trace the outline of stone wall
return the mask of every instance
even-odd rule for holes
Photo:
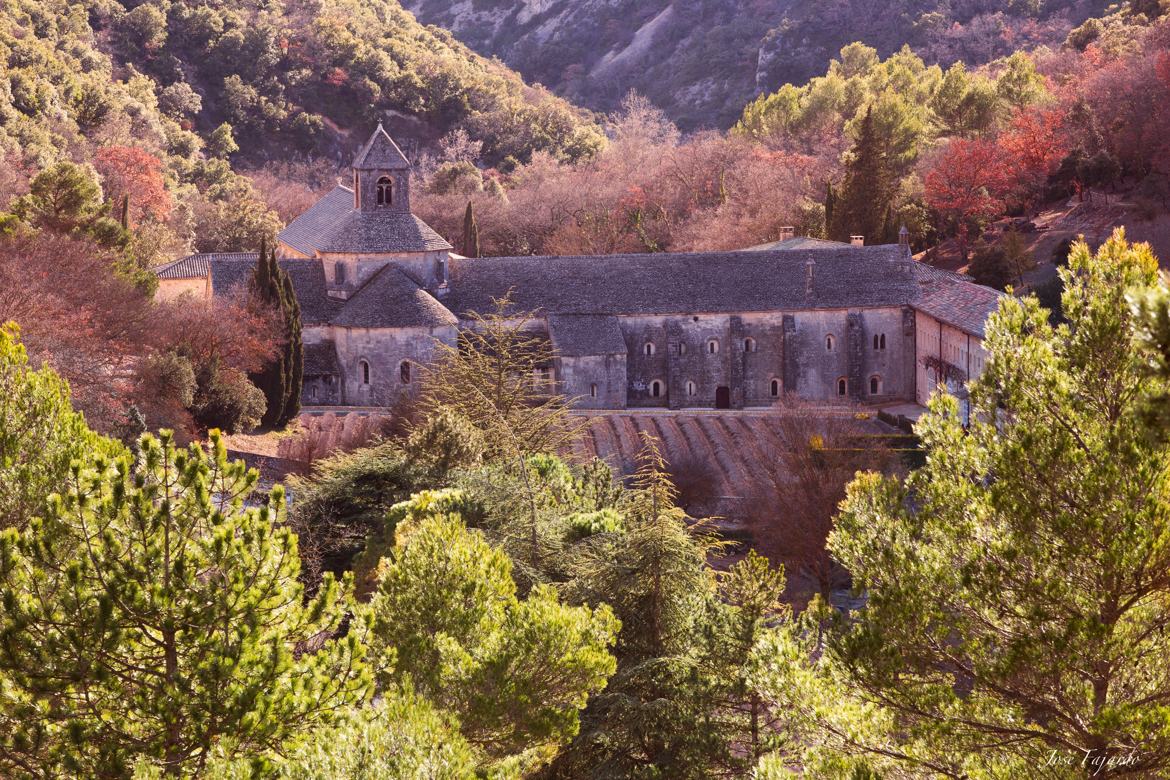
[[[625,407],[627,387],[626,354],[561,357],[557,360],[557,379],[560,392],[573,399],[576,407],[587,409],[619,409]]]
[[[381,207],[401,212],[409,212],[409,185],[410,181],[409,170],[397,170],[375,171],[364,170],[359,172],[355,170],[355,208],[360,208],[364,210],[374,210],[378,208],[376,200],[377,180],[384,176],[390,178],[392,183],[392,201],[390,205]]]
[[[201,277],[174,279],[159,279],[155,296],[156,300],[167,301],[175,300],[185,295],[190,296],[195,299],[202,300],[211,298],[211,292],[210,275]]]
[[[346,298],[352,295],[382,268],[391,263],[403,271],[422,287],[434,293],[447,282],[448,250],[423,252],[375,255],[365,255],[350,253],[322,253],[321,258],[325,279],[331,296]],[[342,276],[338,276],[338,268],[343,268]]]
[[[342,404],[365,406],[392,406],[404,396],[417,392],[421,378],[420,367],[428,365],[434,360],[436,340],[451,344],[455,341],[456,331],[454,327],[424,328],[370,329],[331,327],[326,329],[336,345],[342,372],[340,394]],[[402,372],[403,362],[409,363],[409,380],[404,382]],[[363,361],[369,365],[369,383],[365,381]]]
[[[982,374],[987,356],[980,338],[946,324],[918,310],[915,314],[916,346],[916,401],[924,406],[943,380],[950,379],[946,383],[952,393],[960,394],[963,383],[977,378]],[[941,376],[938,370],[929,366],[932,360],[948,364],[961,372],[963,378]]]

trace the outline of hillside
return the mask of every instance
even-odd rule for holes
[[[450,3],[439,0],[407,0],[406,5],[424,22],[441,25],[481,53],[498,57],[529,79],[547,85],[560,95],[595,109],[611,110],[630,88],[646,95],[684,129],[730,126],[746,102],[787,82],[800,83],[819,73],[843,45],[860,40],[887,56],[908,43],[929,63],[977,65],[1035,45],[1060,43],[1072,28],[1105,8],[1100,0],[1053,0],[1048,3],[916,0],[876,3],[865,0],[831,0],[815,3],[780,0],[508,0]]]

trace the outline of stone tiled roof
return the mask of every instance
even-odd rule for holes
[[[915,275],[919,283],[913,306],[918,309],[965,332],[982,338],[985,334],[986,319],[997,309],[1000,300],[1005,294],[991,288],[976,284],[967,277],[921,263],[915,263]]]
[[[558,355],[567,356],[622,354],[626,353],[626,346],[616,317],[604,315],[570,315],[553,315],[548,317],[549,329],[552,345]]]
[[[450,244],[419,218],[407,212],[394,210],[364,211],[355,210],[351,207],[348,212],[342,215],[325,234],[320,237],[317,249],[326,253],[353,253],[366,254],[419,252],[452,249]]]
[[[838,248],[851,245],[847,243],[809,237],[794,237],[787,239],[770,242],[750,247],[743,251],[791,250],[797,250],[821,248]]]
[[[379,271],[346,302],[341,310],[330,320],[334,324],[347,327],[378,328],[413,327],[439,327],[456,325],[459,321],[447,308],[396,267],[389,265]]]
[[[402,151],[386,132],[380,123],[370,138],[359,152],[353,164],[354,168],[365,170],[388,170],[408,168],[409,163]]]
[[[444,301],[456,314],[491,310],[493,298],[500,298],[511,288],[517,309],[562,314],[666,314],[712,312],[739,312],[884,306],[910,303],[916,292],[909,260],[898,244],[789,251],[633,254],[624,255],[463,259],[450,261],[451,293]],[[806,290],[807,261],[813,261],[811,290]]]
[[[300,306],[302,323],[317,324],[329,322],[340,308],[341,303],[328,297],[322,264],[318,261],[299,259],[280,260],[280,267],[289,273]],[[210,265],[213,294],[217,296],[230,294],[234,290],[248,284],[257,259],[257,253],[241,253],[231,256],[211,256]]]
[[[204,278],[209,274],[210,261],[215,260],[247,260],[255,263],[258,253],[206,253],[189,255],[154,269],[159,279],[183,279]]]
[[[278,235],[278,239],[302,254],[313,256],[330,230],[350,212],[354,210],[354,195],[352,189],[339,185],[290,222]]]
[[[303,375],[308,376],[317,376],[340,375],[340,365],[334,342],[330,339],[320,342],[303,344]]]

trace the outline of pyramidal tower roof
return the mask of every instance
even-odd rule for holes
[[[365,170],[385,170],[404,169],[409,167],[409,162],[399,147],[380,124],[359,152],[353,164],[354,169]]]

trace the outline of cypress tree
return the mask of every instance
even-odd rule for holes
[[[480,257],[480,247],[478,225],[473,210],[472,202],[469,200],[466,208],[464,221],[462,243],[462,252],[465,257]]]
[[[130,226],[129,223],[129,195],[125,194],[122,199],[120,213],[120,224],[124,230],[128,230]]]
[[[289,361],[289,369],[282,423],[287,423],[296,417],[300,410],[300,402],[303,380],[303,351],[301,314],[298,301],[289,275],[281,269],[285,306],[284,312],[288,336],[286,351]]]
[[[831,181],[826,181],[825,212],[825,223],[824,227],[825,233],[825,237],[831,237],[833,230],[833,221],[835,212],[837,197]]]
[[[833,210],[833,219],[829,226],[830,239],[845,241],[853,234],[865,235],[870,241],[881,241],[885,214],[893,198],[896,182],[892,169],[889,152],[874,126],[872,110],[867,110],[846,166],[845,180]]]
[[[267,408],[261,422],[265,427],[278,427],[284,425],[298,413],[303,371],[303,359],[299,305],[289,276],[278,264],[274,249],[269,249],[266,240],[262,240],[260,251],[252,280],[252,292],[260,302],[279,311],[284,330],[285,344],[280,354],[262,370],[249,378],[265,393]]]

